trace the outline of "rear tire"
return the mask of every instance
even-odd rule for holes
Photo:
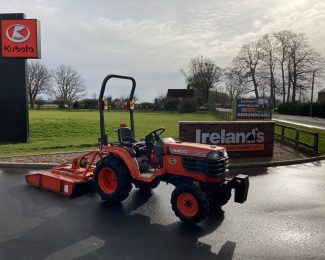
[[[119,159],[113,156],[109,156],[99,161],[94,172],[94,183],[96,191],[101,196],[103,200],[114,202],[120,202],[124,200],[128,197],[129,193],[132,188],[130,175],[128,169],[123,162]]]
[[[186,183],[180,185],[176,187],[172,194],[171,199],[172,208],[176,216],[180,218],[181,221],[185,223],[189,223],[193,224],[202,221],[206,217],[209,212],[209,202],[207,198],[205,193],[198,187],[191,183]]]

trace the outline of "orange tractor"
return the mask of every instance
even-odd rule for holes
[[[101,89],[99,98],[100,128],[100,150],[89,152],[68,162],[55,167],[49,172],[43,172],[26,175],[26,180],[28,184],[57,192],[67,196],[71,195],[76,191],[78,186],[88,186],[93,184],[97,193],[105,200],[112,202],[121,202],[127,198],[132,188],[132,184],[136,187],[143,190],[150,190],[157,187],[161,181],[173,184],[175,188],[171,197],[172,208],[177,216],[184,222],[191,223],[196,223],[204,219],[210,210],[216,209],[227,203],[231,196],[232,190],[235,190],[235,202],[242,203],[246,202],[249,185],[248,177],[243,175],[227,180],[228,170],[228,155],[223,147],[213,145],[179,142],[169,137],[165,138],[161,137],[165,129],[159,128],[146,135],[145,141],[136,141],[134,137],[133,97],[136,85],[135,80],[131,77],[116,75],[109,75],[104,79]],[[130,114],[130,129],[123,123],[118,129],[118,143],[109,143],[105,132],[103,99],[107,81],[112,78],[118,78],[132,81],[132,88],[128,102],[127,102]]]

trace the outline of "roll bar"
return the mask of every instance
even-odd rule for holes
[[[117,78],[121,79],[130,80],[132,83],[132,87],[128,103],[128,107],[130,108],[130,103],[133,99],[134,94],[136,86],[136,82],[134,78],[128,76],[124,76],[120,75],[111,74],[107,76],[106,76],[102,84],[100,93],[99,98],[99,102],[100,122],[100,134],[99,143],[102,145],[108,145],[108,140],[107,136],[105,132],[104,117],[104,108],[103,99],[106,86],[107,82],[112,78]],[[133,109],[129,109],[130,113],[130,122],[131,128],[135,136]]]

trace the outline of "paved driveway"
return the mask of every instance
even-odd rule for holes
[[[71,199],[63,197],[54,193],[27,186],[24,182],[24,176],[28,170],[4,169],[0,171],[0,259],[152,259],[307,259],[325,259],[325,164],[316,163],[297,166],[281,167],[265,170],[249,170],[251,187],[247,203],[242,205],[231,202],[224,207],[222,211],[212,214],[204,221],[197,226],[192,227],[181,224],[172,212],[169,201],[173,186],[162,184],[154,192],[152,196],[143,196],[134,189],[129,198],[120,205],[112,205],[101,201],[95,193]]]

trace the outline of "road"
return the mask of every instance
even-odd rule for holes
[[[282,122],[290,123],[294,123],[303,126],[325,130],[325,119],[321,118],[313,117],[297,116],[289,115],[277,114],[273,114],[272,117],[272,119]]]
[[[132,191],[128,199],[119,205],[111,205],[100,200],[97,195],[92,193],[70,199],[50,192],[27,186],[24,182],[24,175],[30,171],[13,169],[1,169],[0,174],[0,259],[142,259],[299,259],[325,259],[325,162],[312,164],[264,169],[246,170],[250,175],[250,190],[248,200],[245,204],[236,204],[232,202],[223,207],[223,211],[211,214],[206,220],[194,227],[184,225],[174,216],[169,203],[173,186],[162,184],[149,196],[144,196],[136,190]]]

